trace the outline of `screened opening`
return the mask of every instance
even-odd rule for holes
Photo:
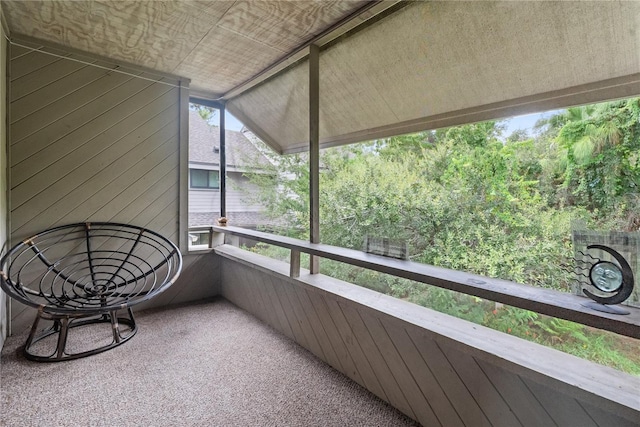
[[[209,237],[210,233],[208,232],[197,232],[193,231],[189,233],[189,242],[190,246],[208,246],[209,242]]]
[[[266,152],[271,150],[267,148],[233,116],[225,111],[225,136],[224,140],[225,152],[225,211],[223,216],[222,207],[222,145],[220,117],[223,111],[208,105],[191,102],[189,109],[189,199],[188,203],[189,219],[189,242],[192,249],[202,249],[202,245],[208,244],[208,239],[202,240],[199,228],[217,225],[221,217],[226,217],[227,224],[252,229],[267,223],[264,205],[256,194],[258,187],[250,180],[249,176],[268,178],[274,171],[272,160],[268,158]]]
[[[188,223],[189,229],[187,241],[190,249],[195,250],[207,248],[209,243],[209,232],[193,229],[195,227],[212,226],[220,216],[220,128],[219,124],[220,110],[210,106],[193,103],[189,103],[189,143],[188,178],[189,182],[188,203]]]
[[[392,241],[401,247],[408,247],[408,260],[585,296],[577,267],[590,244],[609,245],[628,259],[636,277],[635,291],[624,304],[640,306],[639,268],[640,154],[640,99],[629,99],[548,112],[527,118],[528,123],[515,126],[522,118],[476,123],[321,150],[320,191],[320,234],[322,243],[364,251],[369,241]],[[633,373],[640,375],[636,341],[613,334],[595,332],[582,325],[543,317],[536,314],[324,259],[320,263],[321,273],[406,300]],[[309,219],[308,155],[301,153],[276,158],[278,173],[270,180],[251,178],[260,188],[261,201],[276,221],[277,234],[309,240]],[[259,245],[252,250],[287,261],[287,250]],[[605,253],[588,253],[609,262]],[[302,265],[309,264],[304,255]]]

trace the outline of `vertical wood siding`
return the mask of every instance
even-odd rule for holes
[[[166,236],[178,244],[179,234],[179,182],[181,114],[179,81],[167,77],[156,83],[158,76],[136,71],[129,75],[111,71],[122,67],[107,62],[91,59],[87,61],[104,68],[65,59],[70,58],[87,59],[74,54],[62,52],[64,59],[13,45],[10,54],[10,191],[11,237],[13,244],[35,233],[57,225],[88,221],[107,221],[127,223],[149,228]],[[22,310],[16,306],[13,314],[20,316]]]
[[[289,279],[287,265],[271,260],[253,263],[259,256],[252,254],[245,258],[235,253],[221,258],[221,292],[224,297],[302,345],[321,359],[425,426],[577,426],[639,426],[638,412],[605,399],[582,391],[579,378],[565,383],[500,358],[483,356],[475,349],[464,343],[373,309],[366,303],[380,301],[380,294],[322,276],[311,276],[313,281]],[[481,333],[475,325],[452,318],[452,328],[465,329],[472,334]],[[555,351],[540,347],[539,352],[529,357],[554,357]],[[589,362],[571,359],[587,368],[583,375],[589,375]],[[493,341],[498,332],[486,331],[488,340]],[[510,346],[517,348],[516,338]],[[424,309],[423,318],[431,311]]]

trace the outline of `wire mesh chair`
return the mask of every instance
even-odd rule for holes
[[[135,335],[137,328],[131,307],[153,298],[174,283],[182,270],[182,255],[174,243],[159,234],[144,228],[124,224],[98,222],[71,224],[50,229],[37,234],[14,246],[0,261],[0,285],[9,296],[24,304],[37,308],[37,314],[24,347],[25,358],[36,361],[51,362],[75,359],[103,352],[124,343]],[[72,328],[98,324],[110,324],[110,341],[78,352],[66,349],[69,332]],[[51,326],[38,330],[41,320],[52,322]],[[125,312],[126,317],[118,317],[118,312]]]

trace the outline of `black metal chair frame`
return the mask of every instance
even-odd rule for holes
[[[23,350],[26,359],[42,362],[55,362],[80,358],[100,353],[120,345],[132,338],[138,330],[131,307],[149,300],[165,290],[175,282],[182,269],[182,255],[175,244],[156,232],[137,226],[115,223],[95,222],[70,224],[49,229],[33,236],[14,246],[0,261],[0,287],[12,298],[24,304],[37,308],[37,314]],[[111,324],[112,339],[110,344],[77,353],[67,353],[67,338],[71,329],[101,323]],[[57,333],[54,350],[48,355],[39,354],[32,350],[35,344]],[[52,326],[39,330],[39,326],[42,320],[53,322]],[[124,311],[127,317],[119,317],[118,313]]]

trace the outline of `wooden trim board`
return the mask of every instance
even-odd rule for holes
[[[635,338],[640,338],[640,309],[633,307],[625,307],[632,313],[623,316],[594,311],[581,305],[591,300],[585,297],[521,284],[428,265],[369,254],[360,251],[321,244],[316,244],[300,240],[242,228],[229,226],[224,227],[214,226],[213,231],[250,239],[334,260],[388,274],[436,286],[552,316]]]

